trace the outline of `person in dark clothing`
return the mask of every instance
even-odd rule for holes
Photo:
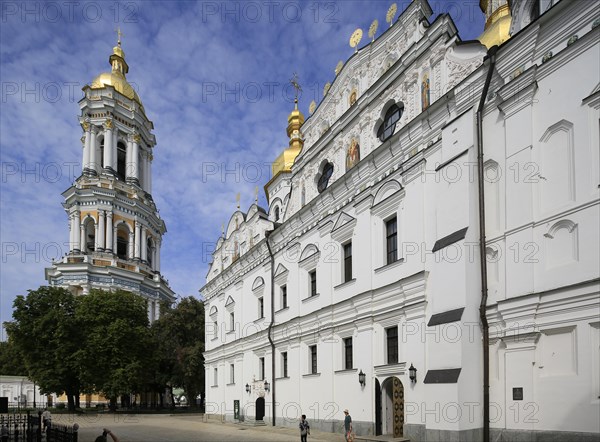
[[[306,419],[306,415],[303,414],[301,420],[299,424],[300,433],[301,437],[301,442],[307,442],[307,437],[310,433],[310,426],[307,420]]]

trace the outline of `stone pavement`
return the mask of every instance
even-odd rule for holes
[[[206,422],[202,415],[147,415],[100,414],[79,416],[65,415],[53,415],[53,422],[71,425],[75,422],[79,424],[79,442],[94,442],[96,437],[102,434],[102,429],[107,428],[113,431],[118,437],[120,442],[219,442],[238,441],[261,442],[277,442],[300,441],[299,430],[294,428],[265,426],[259,427],[253,427],[210,420]],[[343,433],[333,434],[316,430],[312,430],[308,442],[344,442]],[[109,436],[108,441],[112,442]]]

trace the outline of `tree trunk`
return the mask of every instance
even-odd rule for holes
[[[66,394],[68,403],[68,410],[71,411],[75,411],[75,406],[74,395],[72,391],[70,390],[66,390]]]

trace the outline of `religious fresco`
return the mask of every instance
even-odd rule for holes
[[[422,111],[423,111],[429,107],[430,103],[430,81],[429,77],[427,73],[425,73],[422,78],[421,89],[421,95]]]
[[[360,161],[360,148],[359,144],[357,140],[353,138],[351,141],[350,146],[347,151],[346,158],[346,171],[350,170],[353,167]]]
[[[349,103],[351,107],[357,100],[357,91],[355,88],[351,93],[349,99]]]

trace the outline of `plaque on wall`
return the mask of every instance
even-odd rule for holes
[[[513,394],[513,400],[517,401],[518,400],[523,400],[523,388],[521,387],[513,387],[513,391],[512,396]]]

